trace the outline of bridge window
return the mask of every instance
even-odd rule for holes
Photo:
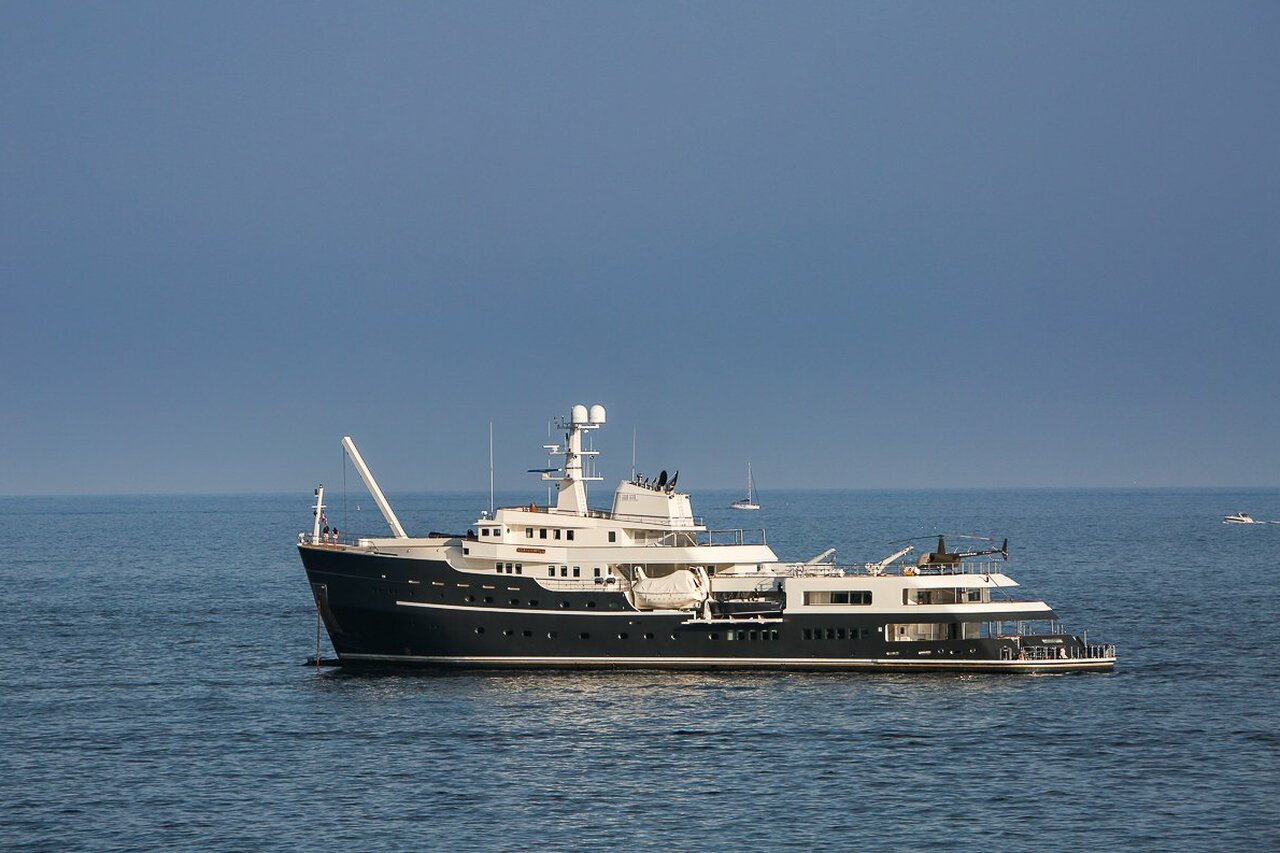
[[[561,539],[561,532],[559,529],[555,529],[557,530],[554,530],[554,539],[558,540]]]
[[[566,539],[570,541],[574,541],[574,530],[566,530]]]
[[[547,539],[547,529],[541,528],[539,531],[539,539]]]
[[[526,528],[526,537],[529,538],[533,538],[533,528],[529,527],[531,528]]]

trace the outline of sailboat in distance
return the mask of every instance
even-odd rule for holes
[[[750,462],[748,462],[747,473],[747,494],[745,498],[735,501],[731,504],[731,508],[737,510],[760,510],[760,505],[755,501],[754,484]]]

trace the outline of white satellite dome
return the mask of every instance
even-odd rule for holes
[[[603,425],[606,421],[606,412],[604,407],[599,404],[591,405],[589,417],[590,423],[596,425]]]
[[[576,425],[585,424],[588,422],[588,411],[586,406],[582,404],[577,404],[572,407],[571,414],[571,422]]]

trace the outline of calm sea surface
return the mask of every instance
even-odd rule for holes
[[[1045,676],[490,672],[358,675],[301,666],[315,646],[315,615],[294,542],[309,522],[309,496],[0,498],[0,649],[0,846],[27,849],[684,849],[849,848],[1074,849],[1277,848],[1280,834],[1280,525],[1223,526],[1221,516],[1243,508],[1257,518],[1280,519],[1280,491],[1101,491],[767,492],[750,518],[721,509],[737,494],[694,493],[695,506],[715,527],[764,526],[780,557],[805,559],[832,545],[846,563],[882,558],[893,540],[939,532],[978,532],[1011,538],[1010,574],[1092,640],[1117,642],[1121,663],[1116,673]],[[487,495],[417,494],[391,497],[410,532],[467,530]],[[384,531],[369,499],[331,495],[330,518],[351,533]]]

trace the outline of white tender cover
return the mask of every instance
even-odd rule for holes
[[[689,609],[698,608],[707,597],[707,593],[699,576],[692,571],[684,569],[677,570],[666,576],[658,578],[649,578],[637,566],[637,579],[632,586],[636,607],[642,609]]]

